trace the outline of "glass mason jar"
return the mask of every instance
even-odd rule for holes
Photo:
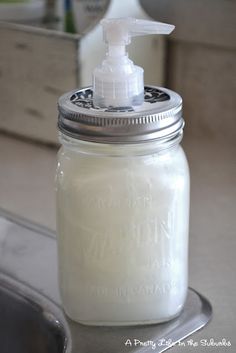
[[[187,160],[180,144],[184,124],[181,113],[182,105],[181,97],[169,90],[146,86],[145,95],[145,107],[139,112],[106,110],[101,111],[92,108],[90,88],[64,95],[59,101],[59,119],[60,139],[62,146],[58,154],[57,181],[57,221],[59,264],[59,282],[63,306],[69,317],[78,322],[91,325],[122,325],[149,324],[167,321],[177,316],[183,307],[187,293],[188,279],[188,235],[189,213],[189,173]]]

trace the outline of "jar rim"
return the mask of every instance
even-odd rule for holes
[[[69,136],[77,139],[101,143],[135,143],[160,139],[169,137],[169,138],[183,130],[184,122],[182,115],[182,98],[176,93],[168,89],[154,86],[145,86],[145,101],[141,107],[125,107],[115,108],[111,107],[105,108],[98,108],[93,106],[93,93],[91,87],[89,87],[67,93],[61,97],[58,102],[59,117],[58,118],[58,127],[60,131]]]

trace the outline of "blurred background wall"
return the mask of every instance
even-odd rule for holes
[[[210,139],[228,140],[235,145],[236,139],[236,2],[232,0],[160,0],[156,1],[148,0],[141,0],[141,2],[155,19],[175,24],[176,28],[172,35],[168,40],[166,75],[166,85],[180,93],[184,100],[184,116],[187,123],[186,128],[187,136],[201,137],[206,136]]]

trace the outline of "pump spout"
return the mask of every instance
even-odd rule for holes
[[[125,48],[131,41],[131,37],[152,34],[169,34],[176,28],[172,25],[159,22],[129,18],[120,18],[118,19],[105,19],[100,22],[103,28],[103,38],[107,46],[107,51],[106,58],[99,67],[95,68],[93,74],[93,102],[95,107],[124,107],[141,105],[144,100],[144,88],[143,69],[137,66],[129,59]]]
[[[127,46],[131,41],[131,37],[140,36],[151,34],[170,34],[174,30],[175,26],[173,25],[160,22],[131,18],[127,18],[109,19],[104,19],[100,22],[103,28],[103,37],[105,42],[109,44],[116,43],[122,43]]]

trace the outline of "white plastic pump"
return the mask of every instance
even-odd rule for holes
[[[104,40],[107,45],[107,50],[106,57],[102,64],[94,69],[93,76],[93,102],[95,107],[124,107],[141,105],[144,100],[144,69],[135,65],[128,57],[125,46],[131,43],[131,37],[152,34],[170,34],[176,26],[159,22],[129,18],[121,18],[119,19],[104,19],[100,22],[103,28],[103,36]]]

